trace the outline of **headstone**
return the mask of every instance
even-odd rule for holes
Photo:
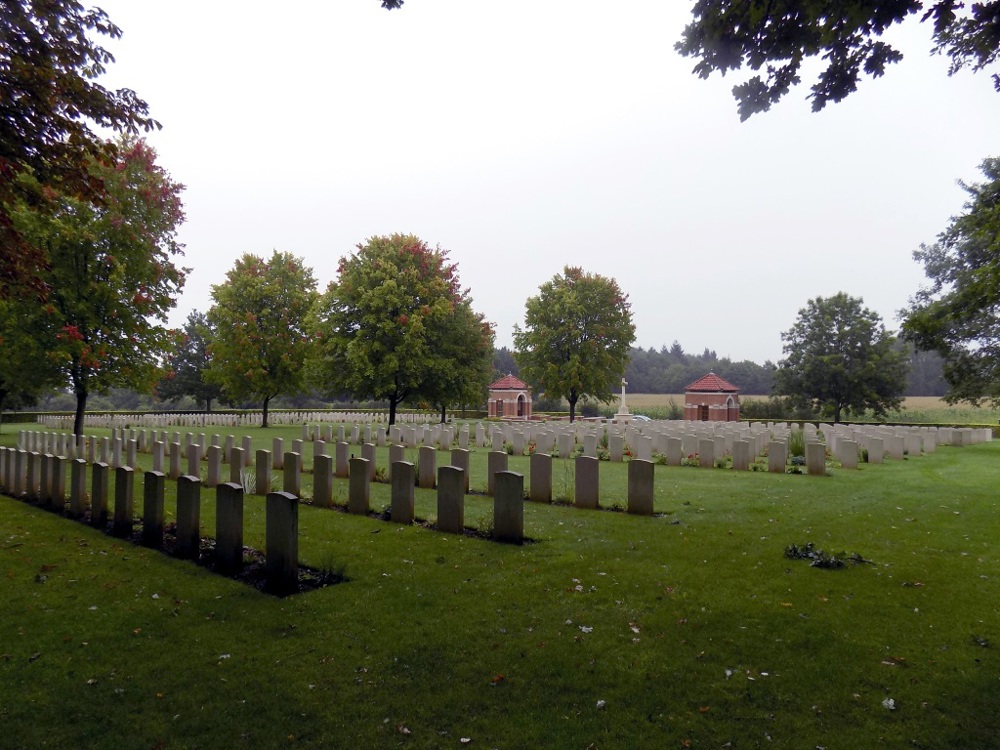
[[[457,448],[451,449],[451,465],[455,467],[463,470],[464,476],[464,491],[468,494],[469,488],[469,466],[470,454],[467,449]],[[440,477],[440,472],[437,473]]]
[[[667,447],[666,455],[667,459],[667,465],[672,466],[681,466],[683,457],[683,446],[682,439],[677,437],[667,437]]]
[[[838,452],[840,456],[841,464],[842,468],[847,469],[858,469],[858,443],[852,440],[840,440],[838,443]]]
[[[611,433],[608,438],[608,449],[611,462],[619,462],[623,461],[625,445],[625,441],[624,436],[616,433]]]
[[[495,494],[495,475],[499,472],[507,470],[508,462],[508,457],[506,453],[502,451],[489,451],[487,458],[487,495],[492,496]]]
[[[361,446],[361,457],[369,461],[369,471],[370,473],[369,480],[374,482],[376,474],[376,447],[374,443],[368,442],[364,442]]]
[[[349,480],[348,509],[350,513],[362,515],[369,511],[370,503],[370,486],[368,460],[361,458],[352,458],[349,462]]]
[[[201,482],[198,477],[182,476],[177,479],[177,512],[175,553],[179,557],[187,559],[197,559],[200,549],[200,496]]]
[[[522,544],[524,535],[523,474],[507,471],[499,471],[495,477],[494,518],[493,536],[498,541]]]
[[[91,480],[91,524],[98,528],[102,528],[106,525],[108,516],[109,482],[110,474],[108,464],[99,462],[92,465]]]
[[[412,463],[401,461],[393,465],[391,485],[391,520],[396,523],[405,524],[412,524],[414,520],[415,497],[414,482],[414,467]]]
[[[768,471],[771,473],[785,473],[787,461],[788,447],[787,442],[783,440],[776,440],[770,442],[768,446]]]
[[[349,444],[343,440],[336,443],[335,452],[335,476],[339,478],[347,478],[349,475]]]
[[[180,443],[175,441],[170,444],[169,467],[168,477],[172,479],[179,477],[182,473],[181,463],[182,459],[182,447]]]
[[[265,496],[270,492],[272,464],[270,451],[262,449],[257,449],[256,454],[255,477],[254,494],[258,496]]]
[[[134,474],[131,468],[121,466],[115,469],[115,501],[113,527],[112,533],[116,536],[124,537],[132,532],[134,509]]]
[[[187,474],[193,476],[200,476],[201,452],[201,446],[197,443],[192,443],[187,448]]]
[[[242,444],[244,467],[249,468],[253,465],[254,457],[252,437],[247,435],[242,438]]]
[[[454,466],[439,467],[437,481],[437,529],[443,532],[461,534],[464,530],[464,501],[466,477],[466,471]]]
[[[152,470],[157,471],[164,472],[165,447],[163,442],[158,441],[154,441],[151,446],[152,458]]]
[[[388,478],[391,484],[392,478],[392,468],[393,464],[405,460],[405,447],[401,444],[393,444],[389,446],[388,473]]]
[[[239,484],[223,483],[216,488],[216,539],[215,564],[220,573],[228,575],[238,572],[243,567],[243,526],[244,504],[243,489]]]
[[[586,509],[595,509],[599,507],[599,460],[595,457],[583,455],[575,458],[575,507]]]
[[[50,474],[49,501],[49,505],[51,509],[59,513],[63,513],[65,509],[66,491],[66,470],[67,460],[59,456],[53,456],[50,460],[51,469]]]
[[[550,503],[552,499],[552,459],[550,455],[543,453],[536,452],[529,458],[529,499],[534,502]]]
[[[165,475],[160,472],[145,472],[144,479],[144,491],[142,544],[159,550],[163,545],[164,521],[164,493]]]
[[[586,457],[597,457],[597,448],[598,442],[597,435],[593,433],[588,433],[584,438],[584,450],[583,455]]]
[[[313,502],[318,507],[331,507],[333,503],[333,458],[323,454],[314,455],[313,469]]]
[[[81,518],[84,514],[86,509],[87,467],[86,460],[79,458],[71,461],[70,498],[69,511],[71,518]]]
[[[698,440],[699,467],[704,468],[714,468],[715,452],[715,442],[714,438],[702,438]]]
[[[436,453],[433,446],[422,446],[418,452],[418,480],[420,488],[429,489],[433,489],[436,477]]]
[[[207,466],[207,478],[205,484],[207,488],[213,488],[222,482],[222,448],[217,445],[210,445],[207,450],[206,458]],[[199,472],[193,469],[189,461],[188,476],[198,476]],[[196,451],[201,450],[196,446],[192,446],[188,451]]]
[[[272,443],[272,458],[273,460],[272,469],[281,471],[284,467],[284,442],[282,438],[273,438]]]
[[[878,437],[868,437],[868,462],[872,464],[883,464],[884,448],[883,439]]]
[[[826,461],[825,452],[826,448],[825,444],[817,442],[806,442],[806,459],[807,473],[812,476],[824,476],[826,472]]]
[[[301,494],[301,465],[302,457],[300,453],[292,451],[285,454],[283,462],[283,492],[292,494],[298,498]],[[293,441],[293,445],[299,441]]]
[[[243,449],[239,447],[232,447],[229,452],[230,470],[230,482],[243,485],[244,460]]]
[[[732,467],[734,471],[745,471],[749,470],[750,460],[750,442],[745,440],[733,440],[733,463]]]
[[[652,462],[640,459],[633,459],[628,465],[627,513],[638,515],[653,515],[654,488],[654,466]]]
[[[273,492],[266,495],[266,533],[265,589],[270,593],[282,596],[298,591],[298,522],[299,504],[297,495],[287,492]]]

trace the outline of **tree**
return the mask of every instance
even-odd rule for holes
[[[541,285],[539,295],[527,299],[524,330],[515,325],[514,334],[515,354],[523,377],[550,396],[561,396],[569,402],[571,422],[575,420],[576,405],[581,396],[592,396],[604,402],[610,401],[627,364],[629,350],[635,338],[635,328],[627,296],[622,293],[615,280],[567,266],[562,273]]]
[[[984,183],[969,185],[959,183],[969,196],[964,214],[954,217],[933,246],[922,245],[913,255],[922,264],[931,284],[911,298],[909,310],[904,311],[903,335],[920,349],[937,351],[944,359],[944,376],[950,387],[945,397],[949,402],[966,401],[977,404],[985,399],[1000,404],[1000,158],[989,158],[980,167],[987,179]]]
[[[0,400],[0,425],[4,408],[32,403],[44,391],[59,383],[62,376],[48,355],[45,346],[45,327],[49,324],[34,298],[23,298],[0,299]]]
[[[30,287],[37,294],[44,293],[42,274],[46,261],[42,247],[28,242],[15,228],[11,208],[21,200],[38,200],[37,192],[29,187],[57,187],[62,194],[84,201],[102,201],[105,196],[101,176],[92,169],[94,161],[115,161],[117,143],[101,139],[92,129],[93,125],[134,134],[160,127],[148,114],[148,106],[129,89],[110,91],[96,83],[114,57],[90,38],[91,34],[116,39],[122,34],[101,9],[86,10],[74,0],[3,0],[0,15],[0,297],[10,296],[13,291]],[[34,183],[24,183],[16,178],[24,172],[33,173]]]
[[[167,346],[169,335],[165,320],[185,280],[186,270],[174,265],[174,257],[183,254],[175,233],[183,218],[180,186],[156,162],[156,153],[145,141],[125,138],[117,143],[118,158],[113,163],[91,159],[90,174],[104,185],[105,196],[100,205],[46,188],[39,192],[45,200],[33,206],[22,202],[12,212],[15,229],[33,246],[42,249],[48,264],[41,276],[44,286],[45,331],[54,331],[44,344],[76,395],[75,433],[82,433],[88,395],[115,387],[149,390],[158,378],[157,359]],[[32,174],[22,173],[21,181],[34,182]]]
[[[807,3],[800,0],[698,0],[693,7],[693,19],[674,48],[682,55],[699,59],[693,71],[702,78],[747,67],[754,71],[766,70],[766,82],[758,74],[732,88],[741,120],[768,109],[800,82],[800,67],[807,58],[822,57],[826,66],[811,89],[812,109],[817,112],[829,102],[838,102],[855,91],[861,74],[880,78],[888,65],[902,60],[902,53],[879,38],[889,28],[915,15],[932,26],[933,52],[951,57],[950,74],[967,67],[977,71],[996,63],[1000,49],[1000,0],[990,0],[967,5],[959,0],[938,0],[925,6],[921,0],[819,0]],[[1000,73],[992,76],[996,90],[1000,92]]]
[[[478,367],[478,350],[488,340],[492,357],[492,329],[487,335],[483,319],[472,312],[468,290],[461,290],[456,266],[440,248],[432,249],[415,235],[376,236],[357,246],[357,253],[340,259],[337,281],[331,283],[315,308],[312,325],[318,341],[317,356],[311,368],[311,381],[328,392],[347,392],[359,399],[368,398],[389,401],[389,424],[395,424],[397,407],[407,399],[424,395],[439,404],[446,400],[456,401],[469,396],[470,383],[477,383],[477,376],[450,372],[470,364]],[[473,351],[462,351],[451,339],[468,335]],[[457,320],[463,321],[458,332],[449,329]]]
[[[212,402],[221,396],[222,388],[218,384],[206,382],[205,375],[211,363],[209,348],[215,337],[215,333],[211,323],[206,315],[195,310],[190,313],[182,331],[178,332],[175,349],[167,356],[167,371],[157,386],[157,393],[160,398],[168,401],[190,396],[203,405],[206,411],[210,413]]]
[[[776,394],[789,396],[802,405],[811,407],[838,422],[845,411],[856,414],[871,409],[877,417],[884,417],[888,410],[899,409],[905,388],[908,365],[906,354],[896,344],[896,339],[886,331],[879,314],[862,307],[863,301],[840,292],[832,297],[811,299],[799,312],[795,326],[782,333],[786,358],[779,362],[773,379]]]
[[[494,355],[494,333],[492,325],[482,315],[473,311],[469,298],[454,305],[450,321],[445,321],[444,328],[447,334],[434,348],[432,359],[428,362],[429,370],[422,384],[418,387],[416,397],[426,399],[439,409],[442,424],[446,421],[447,406],[452,405],[484,404],[488,396],[488,387],[492,379]]]
[[[211,363],[205,375],[207,383],[220,385],[230,400],[262,400],[263,427],[268,427],[268,405],[276,395],[300,393],[303,385],[303,368],[310,346],[306,325],[307,316],[316,298],[316,282],[311,269],[304,266],[301,258],[274,250],[268,260],[245,253],[228,273],[225,283],[212,286],[213,305],[206,317],[216,333],[210,348]]]

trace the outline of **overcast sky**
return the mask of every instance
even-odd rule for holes
[[[211,307],[210,291],[243,252],[267,256],[274,248],[302,256],[323,287],[335,278],[338,259],[375,234],[412,233],[449,252],[479,311],[495,324],[498,346],[511,345],[513,325],[523,322],[525,300],[567,264],[615,278],[631,300],[639,346],[659,348],[676,340],[693,353],[708,348],[735,360],[776,361],[782,357],[781,331],[788,329],[808,299],[843,292],[860,297],[895,330],[898,311],[925,279],[910,253],[923,242],[932,243],[966,199],[955,180],[979,181],[982,158],[1000,155],[1000,99],[986,73],[947,76],[947,60],[929,56],[929,27],[913,23],[892,36],[907,56],[878,81],[863,80],[859,92],[815,115],[806,100],[811,74],[772,111],[740,124],[730,89],[741,77],[699,79],[691,73],[694,63],[672,51],[690,14],[691,2],[584,0],[408,0],[402,10],[384,11],[377,0],[258,2],[254,0],[97,0],[125,36],[106,45],[117,57],[103,83],[133,88],[164,127],[148,137],[172,178],[186,185],[185,265],[193,268],[172,322],[180,326],[191,310]]]

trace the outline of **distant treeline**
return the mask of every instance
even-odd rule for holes
[[[687,386],[709,372],[713,372],[739,388],[743,394],[764,395],[771,394],[776,364],[770,361],[760,364],[747,360],[735,362],[726,357],[719,358],[716,352],[707,348],[700,354],[688,354],[676,340],[670,347],[664,346],[659,349],[632,348],[625,376],[630,393],[682,394]],[[948,386],[943,378],[941,358],[935,352],[915,352],[910,347],[911,369],[905,396],[943,396]],[[494,366],[497,375],[518,374],[518,368],[512,352],[506,346],[495,351]]]

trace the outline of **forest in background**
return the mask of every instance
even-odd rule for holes
[[[678,342],[656,349],[632,348],[625,374],[629,393],[683,394],[686,386],[709,372],[713,372],[738,387],[744,395],[766,396],[771,394],[775,364],[769,361],[760,364],[747,360],[733,361],[707,348],[700,354],[686,353]],[[199,406],[189,397],[168,401],[158,399],[155,395],[138,393],[127,389],[113,389],[106,394],[95,394],[88,406],[93,411],[111,410],[120,411],[198,410]],[[947,387],[942,375],[941,358],[935,353],[914,351],[910,348],[911,369],[905,396],[944,396]],[[275,408],[349,408],[350,403],[331,403],[314,394],[306,393],[275,399]],[[36,404],[21,404],[22,408],[48,411],[73,411],[75,400],[70,392],[54,391],[39,399]],[[494,352],[494,371],[497,378],[509,374],[518,375],[520,370],[509,347],[501,347]],[[538,402],[545,406],[545,399],[537,399],[536,410],[543,411]],[[221,404],[241,408],[252,404]],[[553,410],[559,410],[559,404],[551,404]]]

